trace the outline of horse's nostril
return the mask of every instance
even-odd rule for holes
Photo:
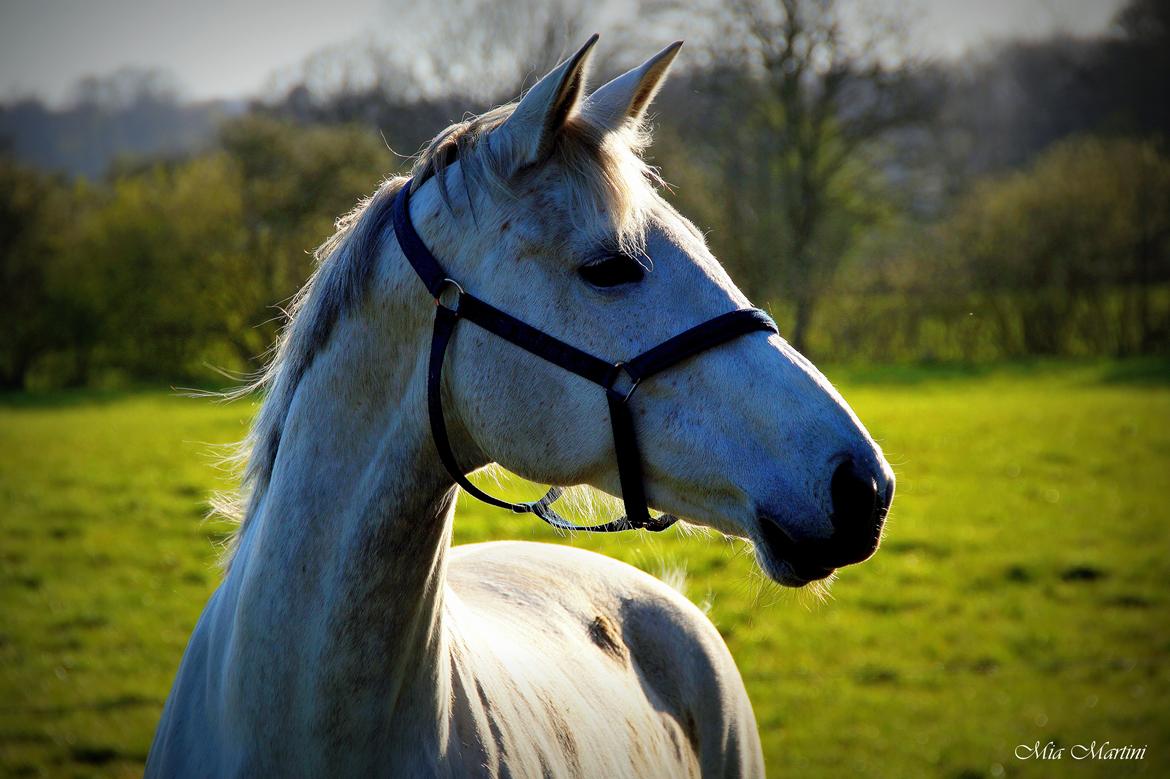
[[[884,506],[879,505],[879,496],[876,482],[872,475],[858,466],[853,459],[849,458],[842,462],[835,470],[830,485],[832,504],[832,524],[838,532],[851,535],[859,534],[868,535],[881,520]]]

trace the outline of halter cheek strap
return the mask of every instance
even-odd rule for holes
[[[532,513],[556,528],[594,532],[613,532],[631,529],[663,530],[678,521],[672,514],[650,517],[644,487],[641,459],[629,402],[641,382],[702,352],[751,332],[779,333],[774,321],[759,309],[744,309],[727,312],[673,337],[630,360],[613,363],[594,356],[560,340],[467,293],[445,273],[414,228],[409,215],[410,180],[400,189],[393,207],[394,230],[401,249],[435,301],[436,311],[427,376],[428,410],[433,439],[443,465],[461,488],[483,502],[518,513]],[[621,488],[626,515],[601,525],[579,526],[561,517],[551,506],[564,492],[555,485],[538,501],[514,503],[490,495],[468,481],[451,448],[442,407],[442,370],[446,350],[460,320],[466,320],[546,361],[600,386],[606,394]],[[631,383],[629,389],[621,392],[615,385],[624,371]],[[441,297],[451,289],[458,295],[451,307],[441,302]]]

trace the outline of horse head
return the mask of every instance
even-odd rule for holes
[[[586,95],[587,67],[595,38],[533,86],[519,102],[454,126],[439,136],[423,154],[412,178],[409,217],[418,234],[458,285],[545,334],[616,364],[703,323],[751,304],[710,251],[702,234],[662,196],[660,179],[639,154],[649,140],[645,114],[681,45],[674,43],[641,65]],[[829,381],[777,333],[753,331],[703,351],[640,383],[628,402],[638,437],[644,491],[651,507],[753,542],[760,567],[773,580],[793,587],[827,577],[838,567],[864,560],[876,550],[894,491],[894,475],[874,440]],[[454,446],[469,466],[493,461],[529,479],[554,484],[587,484],[614,495],[623,493],[604,393],[585,379],[483,329],[462,327],[447,356],[441,396]]]

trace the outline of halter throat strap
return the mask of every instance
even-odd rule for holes
[[[413,227],[409,212],[412,181],[407,181],[398,192],[393,207],[393,223],[398,245],[434,300],[436,311],[427,373],[428,413],[434,442],[442,464],[460,487],[483,502],[518,513],[532,513],[556,528],[594,532],[614,532],[632,529],[663,530],[678,520],[668,513],[651,518],[645,493],[641,457],[629,401],[641,382],[704,351],[753,332],[779,333],[776,324],[760,309],[741,309],[722,314],[671,338],[628,361],[610,362],[588,353],[538,329],[468,293],[446,273]],[[514,503],[490,495],[470,482],[451,449],[442,406],[442,370],[446,351],[460,320],[468,321],[542,359],[598,385],[606,393],[625,516],[600,525],[579,526],[561,517],[551,506],[564,491],[555,485],[538,501]],[[629,388],[621,391],[616,385],[623,372],[630,380]],[[442,297],[453,290],[457,295],[452,305],[443,304]]]

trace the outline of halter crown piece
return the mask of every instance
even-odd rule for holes
[[[432,434],[440,459],[459,486],[483,502],[518,513],[531,513],[558,529],[598,532],[613,532],[634,529],[661,531],[674,524],[678,518],[667,514],[650,517],[643,482],[642,464],[629,403],[637,387],[645,380],[711,348],[752,332],[779,333],[776,324],[760,309],[741,309],[725,313],[683,332],[629,360],[612,362],[593,356],[498,309],[467,292],[445,272],[414,229],[409,212],[411,180],[398,192],[393,208],[394,233],[404,254],[434,300],[436,311],[428,370],[428,408]],[[551,506],[564,491],[555,485],[538,501],[514,503],[491,496],[469,481],[452,453],[443,413],[441,394],[441,373],[446,349],[460,320],[466,320],[534,355],[600,386],[607,397],[625,516],[600,525],[579,526],[561,517]],[[623,372],[630,379],[630,389],[623,391],[614,386]],[[440,301],[442,294],[453,290],[457,296],[451,308]]]

